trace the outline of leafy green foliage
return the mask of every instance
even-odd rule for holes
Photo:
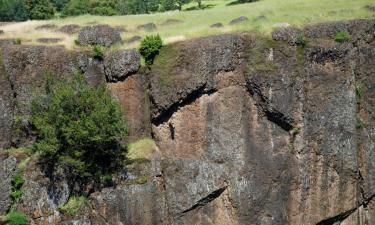
[[[22,192],[21,188],[25,181],[24,180],[21,173],[18,173],[12,177],[11,184],[12,185],[11,192],[11,197],[13,201],[14,202],[18,202],[18,201],[22,196]]]
[[[27,20],[29,16],[28,9],[26,4],[26,0],[0,0],[0,20],[3,21],[22,21]]]
[[[19,38],[16,38],[13,42],[14,45],[20,45],[22,42],[23,41]]]
[[[59,207],[59,211],[65,214],[72,216],[76,215],[77,211],[85,204],[86,204],[88,200],[84,197],[82,196],[76,197],[78,196],[73,196],[71,197],[70,197],[67,203],[62,206]]]
[[[78,15],[87,14],[89,13],[89,0],[70,0],[65,6],[63,9],[62,14],[62,16],[74,16]]]
[[[54,16],[55,10],[50,0],[27,0],[27,4],[29,9],[29,18],[32,19],[41,20],[46,19],[50,19]]]
[[[97,45],[93,46],[93,48],[94,58],[97,59],[102,60],[104,56],[105,50],[106,50],[104,46],[98,45]]]
[[[153,62],[155,58],[159,53],[162,46],[162,40],[160,36],[158,35],[149,35],[151,36],[147,36],[141,41],[140,50],[140,54],[144,57],[146,64],[150,65],[154,63]]]
[[[26,215],[23,213],[15,211],[11,211],[11,212],[7,214],[6,219],[8,225],[24,225],[28,224],[28,221]]]
[[[70,0],[52,0],[52,2],[57,11],[62,11],[62,10],[69,1]]]
[[[335,41],[341,43],[346,42],[350,40],[350,34],[348,32],[344,31],[342,31],[338,32],[335,36]]]
[[[55,165],[60,165],[67,169],[74,175],[81,178],[100,178],[100,176],[110,173],[124,162],[122,158],[126,150],[121,144],[127,134],[127,126],[125,122],[118,102],[111,97],[104,84],[94,88],[86,84],[82,75],[76,75],[73,79],[69,80],[65,79],[54,83],[50,75],[47,80],[46,85],[46,95],[41,96],[34,101],[32,105],[32,111],[31,122],[36,127],[37,139],[33,146],[33,150],[41,153],[42,157],[46,158]]]
[[[364,90],[362,84],[356,84],[355,88],[356,96],[359,98],[357,99],[362,99],[362,98],[364,94]]]

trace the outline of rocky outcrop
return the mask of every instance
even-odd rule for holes
[[[365,225],[375,223],[375,156],[374,151],[375,127],[375,89],[375,51],[375,20],[357,20],[310,26],[300,30],[286,28],[273,36],[274,40],[252,34],[231,34],[202,38],[168,45],[162,49],[150,71],[145,74],[137,73],[123,76],[118,82],[107,84],[112,93],[122,104],[129,122],[131,142],[151,134],[158,147],[152,158],[135,160],[114,177],[116,185],[91,194],[88,203],[74,217],[57,214],[56,205],[63,203],[68,192],[52,192],[66,194],[56,195],[43,188],[44,179],[37,169],[28,169],[25,200],[18,209],[28,213],[36,225],[52,221],[58,224],[151,224],[205,225],[252,224],[277,225],[291,224],[318,225]],[[343,29],[351,35],[351,40],[344,43],[336,43],[333,36]],[[294,42],[300,34],[309,40],[303,45]],[[57,184],[59,190],[64,190],[63,178]],[[40,198],[29,190],[40,190]],[[38,206],[31,205],[31,201],[38,201]],[[125,72],[126,68],[115,71]],[[46,208],[54,209],[47,213]]]
[[[106,54],[104,58],[104,64],[106,72],[105,73],[107,77],[107,80],[111,82],[115,82],[120,80],[124,80],[127,76],[135,73],[139,70],[140,66],[140,56],[139,52],[135,49],[130,49],[132,50],[119,50]]]
[[[16,168],[16,160],[14,157],[10,157],[5,154],[0,154],[0,207],[0,215],[2,215],[6,213],[9,209],[11,205],[12,201],[11,196],[10,198],[11,190],[11,183],[12,177],[15,172]]]
[[[101,45],[107,47],[109,47],[122,41],[120,34],[116,29],[111,27],[108,25],[95,25],[93,26],[87,26],[82,28],[79,33],[78,38],[78,42],[82,45]]]

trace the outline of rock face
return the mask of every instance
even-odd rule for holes
[[[6,213],[10,207],[12,202],[10,195],[11,191],[11,184],[12,176],[15,172],[16,166],[16,159],[13,157],[8,157],[7,155],[1,154],[0,157],[0,210],[0,215],[2,215]]]
[[[375,20],[357,20],[310,26],[298,31],[286,29],[269,39],[252,34],[229,34],[191,40],[166,46],[161,51],[150,71],[144,74],[136,73],[125,77],[116,83],[109,83],[108,87],[116,98],[122,103],[131,128],[130,139],[134,141],[151,135],[158,147],[151,160],[136,160],[116,176],[117,185],[91,194],[89,204],[81,208],[75,216],[69,217],[56,213],[56,205],[65,202],[68,192],[62,191],[63,195],[54,195],[43,187],[44,178],[32,164],[26,175],[25,199],[18,209],[27,213],[35,224],[81,224],[224,225],[260,224],[265,225],[364,225],[375,224],[375,113],[375,35]],[[351,36],[351,40],[344,43],[336,43],[333,36],[344,28]],[[310,39],[305,46],[289,41],[300,34]],[[64,190],[63,179],[58,184],[58,190]],[[80,68],[86,68],[87,62],[83,59]],[[40,196],[32,192],[33,188],[41,191]],[[51,202],[52,196],[61,196]],[[33,206],[32,202],[38,202],[38,206]]]
[[[108,47],[121,42],[122,40],[120,34],[116,29],[111,27],[108,25],[95,25],[93,26],[89,26],[83,27],[79,33],[78,38],[78,42],[82,45],[100,45]]]
[[[140,66],[140,56],[139,52],[135,49],[130,49],[132,50],[119,50],[106,54],[104,58],[104,64],[106,72],[107,80],[111,82],[115,82],[123,79],[127,76],[137,72],[139,70]]]

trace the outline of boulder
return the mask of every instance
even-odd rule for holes
[[[152,31],[157,29],[156,25],[153,23],[147,23],[145,24],[144,24],[137,26],[137,29],[140,30]]]
[[[34,29],[39,30],[49,30],[56,29],[57,27],[56,25],[52,24],[44,24],[39,26],[38,26]]]
[[[215,23],[211,25],[210,28],[219,28],[223,27],[223,24],[221,23]]]
[[[143,38],[141,36],[134,36],[132,37],[126,41],[128,42],[126,43],[131,44],[139,41]]]
[[[272,36],[273,40],[280,41],[285,41],[289,43],[291,45],[296,45],[301,44],[299,38],[302,33],[302,31],[296,28],[290,27],[281,27],[276,29],[272,32]]]
[[[172,25],[176,24],[183,23],[183,21],[175,19],[167,19],[166,21],[162,23],[163,27],[165,25]]]
[[[230,21],[229,25],[233,25],[241,23],[248,21],[248,18],[246,16],[242,16],[237,18],[236,18]]]
[[[52,43],[57,43],[63,40],[60,38],[40,38],[36,40],[38,41],[36,42],[49,44]]]
[[[109,53],[105,55],[104,59],[105,73],[108,81],[113,82],[115,82],[121,80],[125,78],[129,75],[135,73],[139,70],[140,64],[140,55],[136,49],[133,49],[129,50],[120,50],[112,52]]]
[[[78,42],[82,45],[101,45],[107,47],[109,47],[122,41],[120,34],[115,28],[113,28],[108,25],[96,25],[94,26],[89,26],[83,27],[79,34],[78,38]]]
[[[67,24],[69,25],[65,25],[58,29],[57,31],[68,34],[73,34],[78,33],[80,28],[82,28],[78,25],[74,24]]]

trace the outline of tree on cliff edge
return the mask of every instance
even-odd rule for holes
[[[54,83],[51,78],[47,79],[46,90],[46,94],[39,97],[32,103],[32,112],[31,121],[35,128],[37,135],[37,139],[33,146],[34,151],[38,152],[50,162],[63,167],[74,174],[78,174],[82,178],[99,178],[105,176],[110,173],[120,165],[126,150],[121,144],[127,134],[127,126],[120,108],[119,103],[112,98],[106,89],[104,84],[94,88],[89,86],[81,75],[73,78],[75,79],[67,80],[67,79]]]

